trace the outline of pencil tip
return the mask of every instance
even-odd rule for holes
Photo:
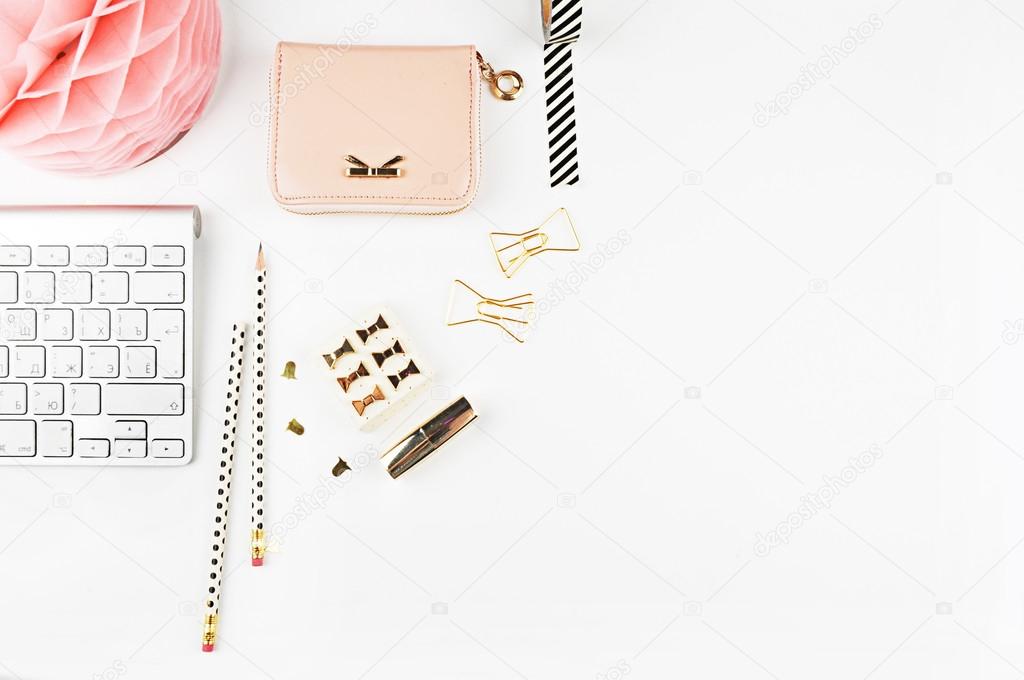
[[[259,249],[256,262],[256,270],[262,270],[266,268],[265,259],[262,243],[261,242]]]

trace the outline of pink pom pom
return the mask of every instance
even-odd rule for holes
[[[165,150],[195,123],[211,96],[220,58],[220,14],[215,0],[118,0],[4,0],[0,5],[0,145],[40,167],[86,174],[106,173],[137,166]]]

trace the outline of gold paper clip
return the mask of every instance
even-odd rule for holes
[[[533,293],[527,293],[504,299],[489,298],[479,293],[462,280],[455,279],[451,292],[446,319],[447,326],[454,326],[477,321],[491,324],[499,327],[518,342],[523,343],[525,339],[522,334],[530,325],[534,306]],[[456,293],[460,285],[475,296],[468,309],[458,316],[465,318],[453,318]]]
[[[581,244],[573,222],[565,208],[559,208],[539,226],[522,233],[500,232],[490,232],[489,237],[501,271],[509,278],[531,257],[547,251],[575,252],[580,250]],[[564,217],[564,223],[568,225],[568,231],[574,244],[561,246],[552,244],[551,229],[544,228],[560,215]]]
[[[378,167],[372,167],[356,157],[352,155],[346,155],[345,160],[357,167],[346,168],[345,175],[348,177],[377,177],[392,178],[403,176],[403,169],[391,167],[395,164],[405,160],[403,156],[397,155]]]

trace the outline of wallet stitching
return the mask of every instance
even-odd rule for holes
[[[473,105],[475,96],[479,107],[479,92],[474,93],[472,88],[474,60],[474,55],[471,49],[469,64],[469,80],[470,100],[468,113],[469,177],[466,190],[462,195],[454,197],[383,196],[377,195],[329,194],[301,195],[285,195],[280,191],[278,176],[278,146],[279,120],[281,115],[280,84],[283,65],[283,49],[279,46],[276,73],[274,99],[275,106],[274,115],[273,145],[274,157],[273,169],[274,189],[277,195],[286,200],[319,199],[353,199],[427,201],[457,201],[465,199],[471,193],[474,183],[473,140]]]

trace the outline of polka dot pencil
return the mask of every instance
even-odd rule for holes
[[[202,651],[212,653],[216,638],[227,532],[228,509],[237,426],[241,377],[245,343],[246,323],[238,322],[233,325],[230,358],[229,356],[225,407],[223,413],[223,431],[220,443],[221,453],[218,468],[218,482],[215,521],[212,540],[212,552],[207,593],[202,640]]]
[[[251,566],[262,566],[266,549],[264,526],[264,417],[266,354],[266,321],[267,307],[266,302],[267,272],[262,244],[257,255],[256,268],[253,331],[253,340],[251,344],[252,360],[250,364],[251,378],[252,425],[251,490]]]

